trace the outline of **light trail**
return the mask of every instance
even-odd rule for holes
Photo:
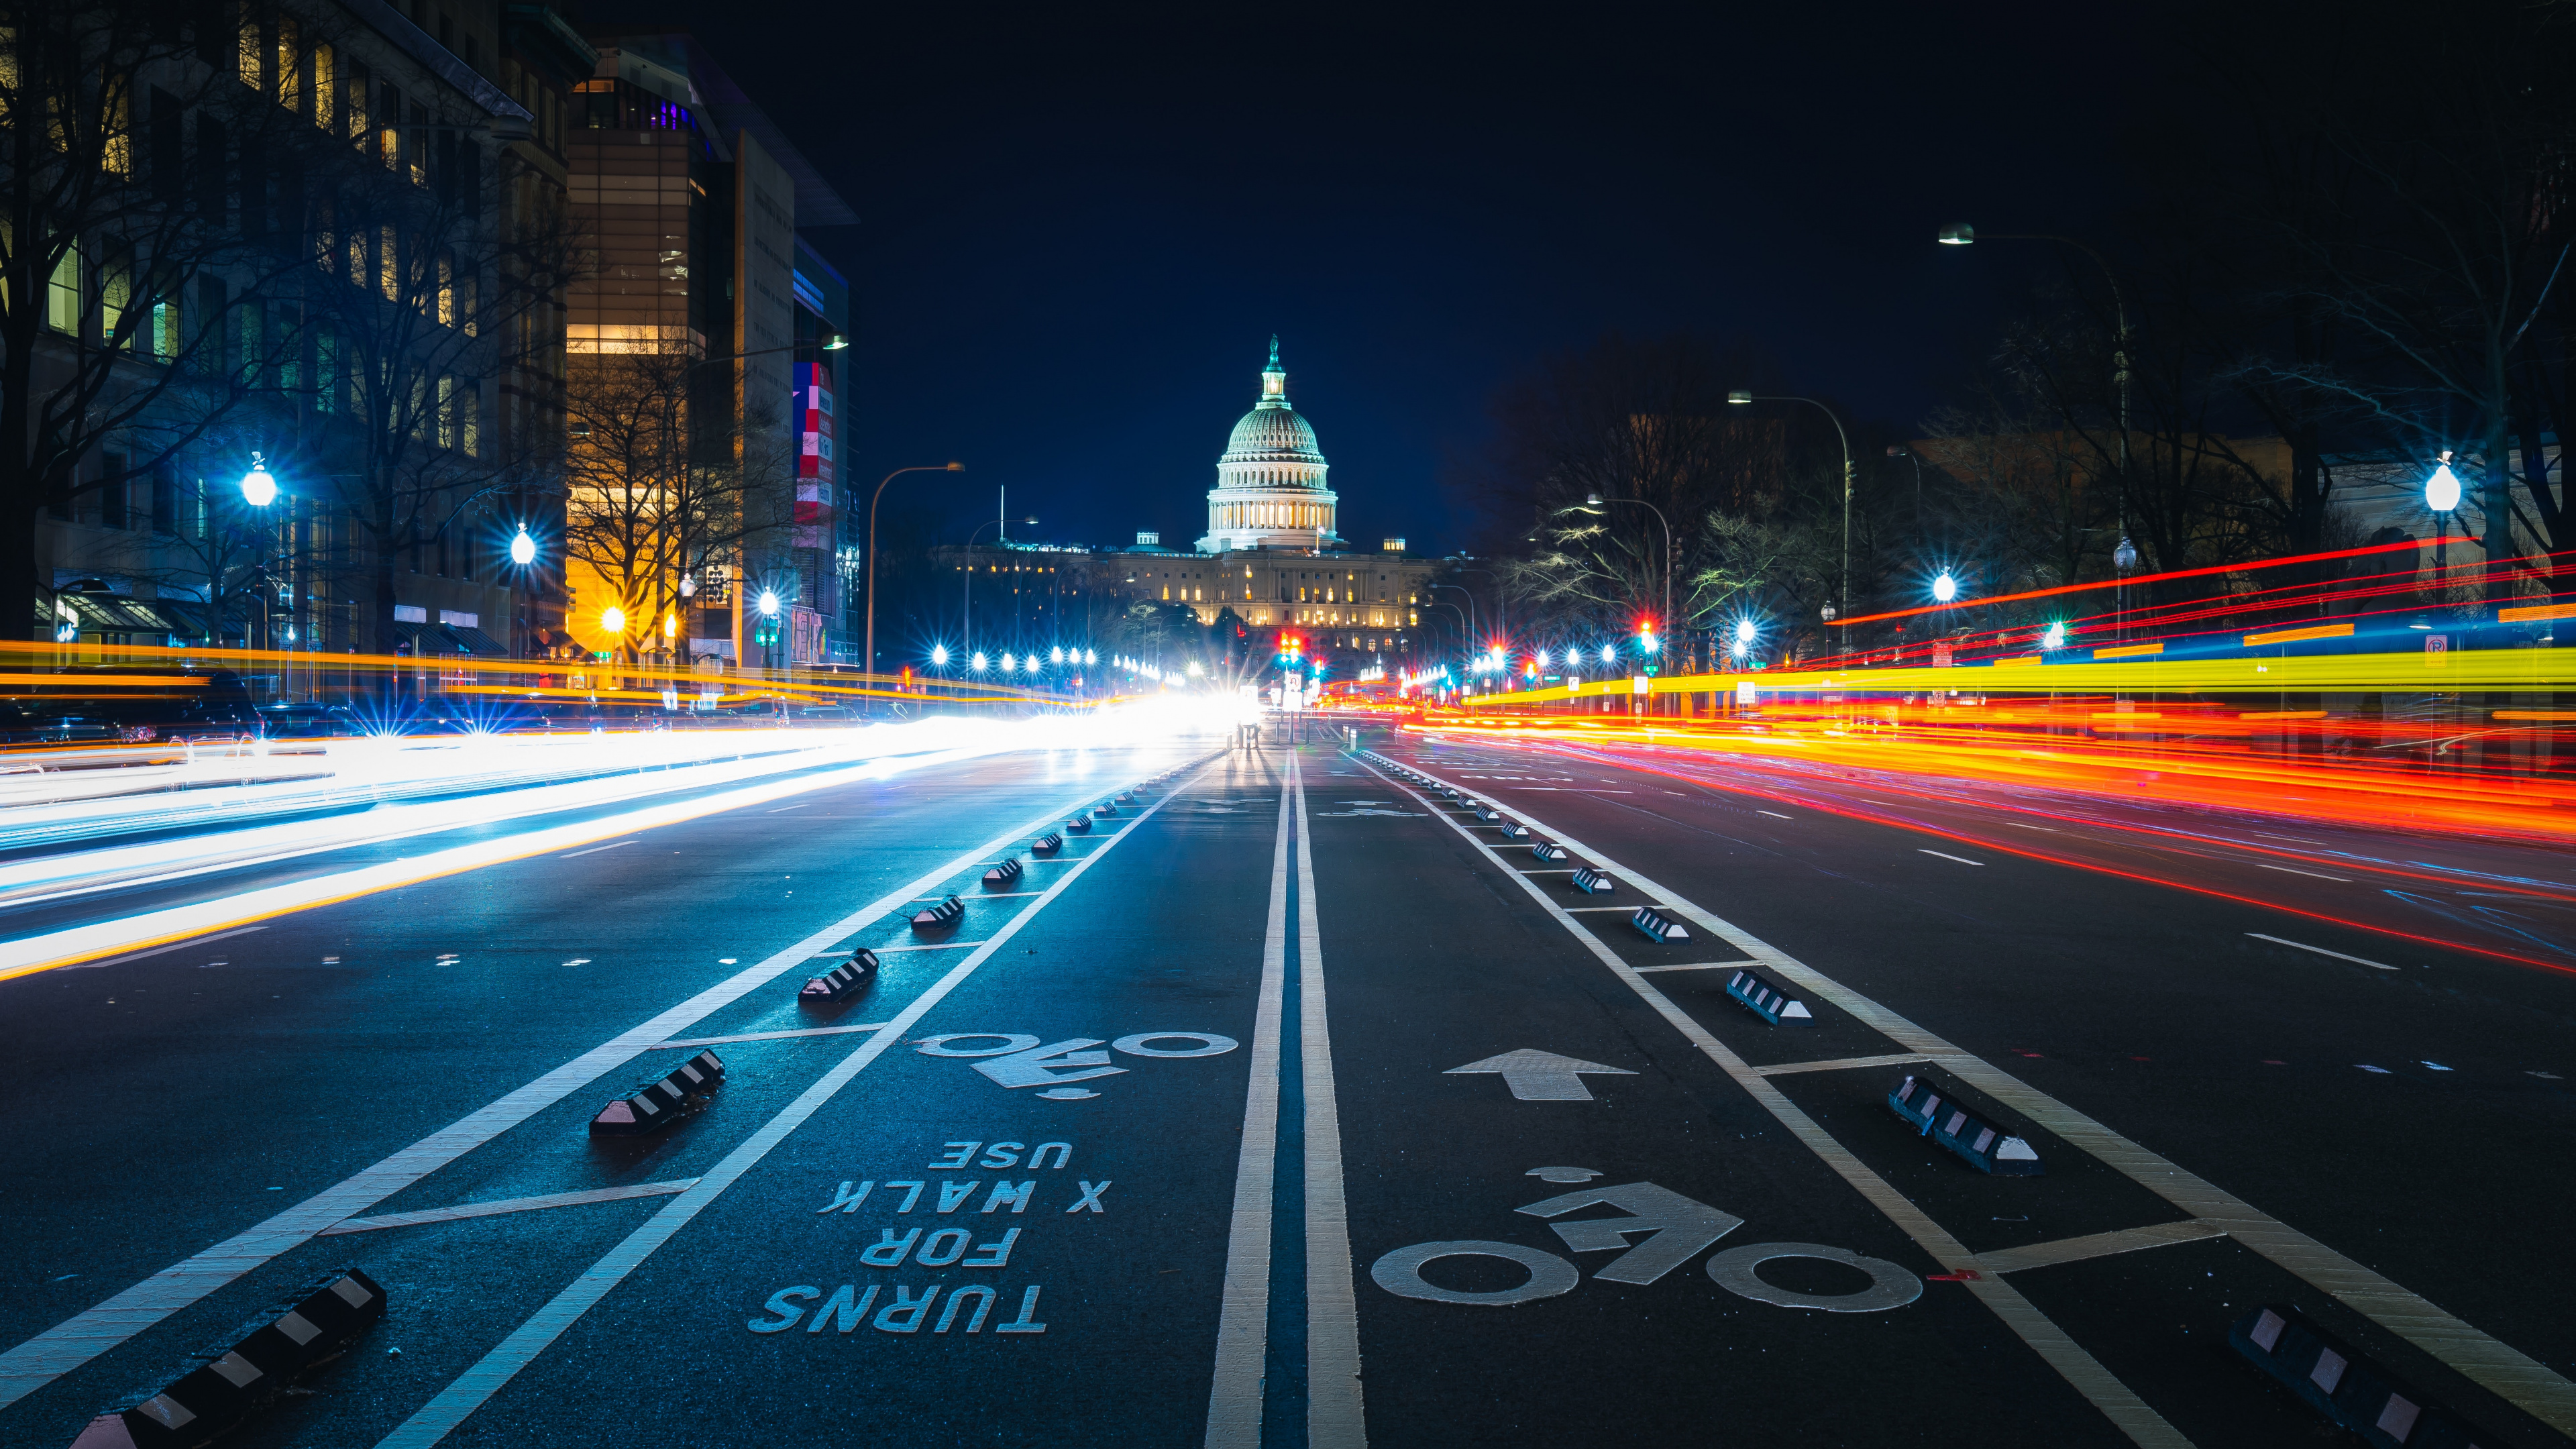
[[[342,901],[502,863],[589,846],[712,814],[772,803],[818,789],[1006,752],[1114,749],[1213,732],[1210,717],[1231,718],[1233,702],[1156,701],[1074,717],[1010,721],[943,719],[835,733],[857,737],[786,757],[700,767],[701,773],[649,772],[571,787],[530,813],[550,813],[789,771],[801,772],[794,778],[742,785],[707,795],[455,846],[421,855],[227,894],[218,898],[96,921],[0,942],[0,980],[168,946]],[[141,872],[115,881],[120,888],[302,855],[385,838],[369,812],[326,823],[318,834],[260,836],[243,859],[242,832],[222,832],[47,861],[55,897],[72,893],[90,870]],[[416,835],[495,820],[490,800],[453,802],[416,818]],[[335,823],[347,833],[335,841],[328,832]]]

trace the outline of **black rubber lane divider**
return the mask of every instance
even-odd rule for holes
[[[1548,841],[1537,841],[1532,844],[1531,849],[1533,856],[1542,861],[1560,861],[1568,858],[1567,853],[1561,846]]]
[[[910,925],[917,932],[924,932],[950,929],[956,926],[964,914],[963,904],[957,895],[952,894],[936,904],[913,915]]]
[[[1016,883],[1025,873],[1025,868],[1016,856],[1007,857],[982,875],[982,884],[992,887],[1001,887]]]
[[[593,1135],[637,1135],[659,1131],[704,1109],[706,1094],[725,1080],[725,1066],[710,1049],[681,1063],[666,1075],[607,1105],[589,1124]]]
[[[800,1003],[839,1003],[859,994],[872,984],[879,968],[879,959],[873,951],[859,947],[849,961],[829,972],[809,979],[798,992]]]
[[[1499,813],[1489,805],[1483,802],[1474,802],[1474,813],[1478,819],[1486,821],[1494,821],[1500,819]]]
[[[1686,926],[1650,906],[1639,906],[1631,919],[1631,924],[1648,937],[1660,943],[1692,939]]]
[[[1105,802],[1092,808],[1091,814],[1096,817],[1116,817],[1120,813],[1113,803]]]
[[[1890,1109],[1936,1143],[1991,1175],[2044,1176],[2044,1166],[2027,1141],[1987,1122],[1954,1103],[1947,1103],[1931,1085],[1909,1075],[1887,1096]]]
[[[1727,990],[1729,997],[1771,1025],[1815,1025],[1814,1016],[1802,1002],[1791,998],[1777,985],[1749,970],[1738,970],[1729,980]]]
[[[1064,842],[1061,833],[1051,831],[1036,838],[1030,846],[1033,853],[1043,855],[1053,854],[1062,850]]]
[[[1065,824],[1065,830],[1074,833],[1088,833],[1092,828],[1092,821],[1087,816],[1077,816],[1067,820]]]
[[[1133,791],[1118,794],[1113,799],[1113,803],[1132,803],[1136,797]]]
[[[1616,882],[1610,875],[1596,868],[1586,868],[1575,870],[1570,880],[1572,889],[1589,894],[1610,893],[1616,889]]]
[[[1528,838],[1529,832],[1526,827],[1514,821],[1507,820],[1502,822],[1500,832],[1506,839],[1523,839]]]
[[[226,1341],[190,1356],[190,1366],[164,1387],[144,1391],[93,1419],[73,1442],[73,1449],[172,1449],[202,1445],[235,1428],[292,1387],[299,1378],[343,1352],[384,1315],[384,1291],[374,1280],[352,1266],[333,1273],[229,1335]]]
[[[2288,1305],[2266,1305],[2235,1321],[2229,1332],[2229,1343],[2236,1351],[2338,1425],[2379,1449],[2472,1449],[2501,1443],[2395,1377]]]

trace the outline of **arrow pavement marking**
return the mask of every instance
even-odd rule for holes
[[[1520,1049],[1448,1070],[1444,1074],[1502,1074],[1515,1099],[1531,1101],[1587,1101],[1595,1099],[1578,1077],[1579,1073],[1636,1075],[1631,1071],[1533,1049]]]

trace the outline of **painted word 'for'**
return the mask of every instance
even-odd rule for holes
[[[870,1285],[860,1294],[853,1285],[842,1285],[813,1311],[805,1331],[820,1334],[829,1323],[845,1335],[869,1320],[870,1308],[876,1308],[872,1326],[882,1332],[906,1334],[918,1333],[943,1288],[939,1285],[926,1286],[916,1298],[902,1285],[895,1285],[885,1306],[876,1309],[881,1286]],[[779,1290],[762,1306],[773,1318],[746,1322],[751,1332],[765,1334],[785,1332],[807,1317],[801,1303],[824,1297],[821,1287],[801,1284]],[[967,1302],[974,1302],[963,1332],[980,1333],[999,1295],[995,1289],[981,1285],[965,1285],[950,1290],[932,1332],[949,1333]],[[1023,1290],[1016,1318],[994,1326],[999,1334],[1044,1334],[1048,1325],[1033,1320],[1043,1285],[1030,1285]]]
[[[930,1232],[925,1241],[923,1228],[916,1227],[898,1238],[894,1228],[883,1229],[880,1243],[862,1250],[861,1261],[877,1267],[901,1266],[909,1252],[921,1266],[941,1267],[953,1264],[970,1268],[993,1268],[1006,1266],[1012,1247],[1023,1230],[1014,1226],[997,1242],[975,1245],[975,1256],[964,1257],[971,1234],[961,1227]]]

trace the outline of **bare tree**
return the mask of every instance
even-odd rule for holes
[[[794,460],[775,428],[741,426],[722,376],[708,379],[718,366],[671,349],[587,355],[574,368],[567,403],[572,443],[563,461],[567,557],[598,577],[625,616],[624,647],[640,650],[666,612],[681,606],[681,581],[702,575],[708,566],[781,548],[792,519]]]
[[[83,464],[109,450],[124,458],[125,477],[155,475],[247,406],[292,395],[303,343],[295,311],[277,306],[279,285],[309,267],[298,218],[309,179],[332,164],[337,145],[315,121],[318,39],[289,16],[128,0],[71,0],[13,8],[0,47],[0,353],[0,637],[28,637],[38,522],[47,511],[67,518],[79,498],[125,481]]]

